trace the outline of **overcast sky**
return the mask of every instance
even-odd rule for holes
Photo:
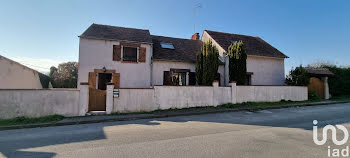
[[[149,29],[151,34],[183,38],[190,38],[194,32],[202,33],[204,29],[256,36],[260,37],[290,57],[285,63],[286,71],[301,64],[305,65],[317,61],[327,61],[339,65],[350,65],[350,1],[344,0],[330,0],[326,1],[318,0],[294,0],[286,1],[276,0],[272,1],[268,0],[214,1],[202,1],[180,0],[172,1],[160,0],[134,1],[136,0],[118,1],[98,0],[94,1],[82,0],[22,0],[1,0],[0,5],[0,55],[13,59],[40,71],[47,71],[51,65],[57,66],[58,63],[66,61],[78,61],[79,35],[93,23],[104,24],[145,29]],[[197,12],[196,27],[194,31],[194,7],[201,4]]]

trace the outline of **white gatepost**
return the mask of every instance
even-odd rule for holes
[[[328,77],[323,77],[322,79],[324,82],[324,95],[325,99],[329,99],[330,98],[329,91],[328,81]]]
[[[88,83],[87,83],[83,82],[85,83],[80,83],[79,92],[79,116],[85,116],[88,111],[89,97],[89,87]]]
[[[111,114],[113,110],[113,102],[114,98],[113,95],[114,85],[113,83],[109,83],[107,84],[106,95],[106,114]]]
[[[219,82],[218,80],[214,80],[212,84],[213,88],[213,92],[212,105],[216,107],[216,106],[220,104],[219,100],[221,96],[220,97],[218,92],[219,90]]]
[[[237,86],[235,81],[231,81],[231,102],[232,104],[236,104],[237,102]]]

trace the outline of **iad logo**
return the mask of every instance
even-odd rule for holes
[[[323,128],[323,132],[322,139],[320,142],[318,139],[317,127],[318,121],[316,120],[314,120],[313,123],[314,124],[313,129],[313,141],[318,145],[324,145],[326,143],[327,139],[327,131],[330,130],[331,130],[332,136],[332,140],[334,144],[338,145],[342,145],[346,143],[348,139],[349,136],[347,135],[349,134],[347,130],[344,126],[340,125],[335,125],[338,129],[342,130],[344,134],[344,138],[340,141],[337,140],[336,135],[336,128],[332,125],[327,125]]]
[[[334,125],[336,126],[331,125],[327,125],[323,128],[322,133],[322,139],[320,142],[318,139],[318,125],[317,127],[318,121],[314,119],[313,124],[314,124],[313,129],[313,140],[315,144],[319,145],[323,145],[326,143],[327,139],[327,134],[328,130],[330,130],[332,135],[332,140],[335,145],[342,145],[346,143],[348,141],[349,135],[348,131],[344,126],[340,125]],[[329,145],[328,148],[328,157],[340,157],[338,156],[348,157],[349,155],[349,148],[347,145],[346,148],[341,150],[336,148],[331,150]],[[336,127],[342,131],[343,131],[344,135],[344,137],[342,140],[338,141],[337,138],[336,133],[337,135],[337,131]]]

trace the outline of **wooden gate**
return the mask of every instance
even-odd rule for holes
[[[105,111],[106,109],[106,91],[104,90],[100,90],[92,88],[89,88],[89,111]]]
[[[99,79],[99,82],[103,82],[97,86],[97,78],[99,73],[105,74],[107,73],[112,75],[112,81],[114,84],[114,88],[119,88],[120,86],[120,73],[115,73],[115,70],[105,70],[95,69],[94,72],[89,72],[88,80],[89,84],[89,104],[88,111],[105,111],[106,109],[106,86],[110,79],[110,78],[106,80]]]
[[[310,80],[310,82],[308,86],[308,90],[309,92],[314,91],[315,91],[317,95],[323,99],[325,98],[324,95],[324,82],[318,78],[314,77],[311,77]]]

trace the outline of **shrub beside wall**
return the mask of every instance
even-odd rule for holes
[[[246,63],[247,55],[245,49],[245,47],[242,41],[238,41],[240,42],[235,42],[228,47],[229,65],[229,71],[230,81],[236,81],[237,83],[237,85],[245,85],[246,83],[246,78],[247,70]]]
[[[307,86],[309,83],[309,77],[306,72],[304,68],[300,65],[301,66],[294,68],[296,69],[292,69],[286,77],[285,83],[290,86]]]
[[[327,65],[326,67],[325,65],[321,67],[323,67],[327,68],[336,75],[329,77],[328,82],[330,93],[332,96],[349,95],[350,95],[350,69],[349,67],[345,68],[335,66],[331,66]]]
[[[196,55],[196,78],[198,85],[205,85],[210,86],[217,77],[218,70],[219,64],[219,58],[218,60],[219,55],[218,50],[212,43],[212,40],[202,44],[201,52]]]

